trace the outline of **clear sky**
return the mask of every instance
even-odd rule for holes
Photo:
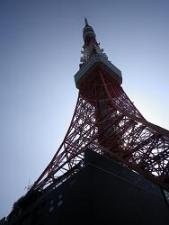
[[[34,182],[49,162],[57,149],[65,134],[72,116],[76,101],[78,91],[75,87],[73,76],[77,71],[80,59],[80,52],[82,45],[82,28],[84,24],[84,17],[88,18],[89,23],[93,26],[97,35],[97,39],[101,44],[108,56],[110,61],[123,72],[123,87],[125,91],[144,116],[150,121],[169,130],[169,10],[169,0],[163,0],[59,0],[0,0],[0,127],[0,218],[6,215],[10,212],[13,203],[26,192],[26,187]]]

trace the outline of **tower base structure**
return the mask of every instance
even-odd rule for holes
[[[151,224],[156,225],[165,225],[169,224],[169,205],[163,191],[159,186],[155,185],[137,173],[128,169],[128,168],[119,162],[108,159],[104,156],[90,150],[86,150],[84,159],[74,170],[74,175],[62,177],[62,183],[58,186],[54,183],[44,191],[39,192],[35,191],[26,195],[26,196],[19,200],[14,209],[8,217],[4,224],[17,225],[15,224],[26,225],[65,225],[70,224],[75,225],[80,224],[107,225],[111,224],[122,225],[126,224],[135,225]]]

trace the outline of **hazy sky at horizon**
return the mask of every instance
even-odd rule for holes
[[[169,61],[169,0],[88,0],[84,1],[78,0],[63,1],[53,0],[0,0],[0,6],[0,125],[0,182],[0,218],[9,213],[14,202],[26,192],[25,187],[33,183],[45,168],[55,153],[65,134],[72,116],[78,92],[75,87],[73,75],[77,72],[80,59],[80,53],[82,45],[82,30],[84,23],[84,17],[88,18],[89,23],[94,27],[98,40],[108,56],[110,61],[123,72],[123,89],[147,120],[165,128],[169,130]]]

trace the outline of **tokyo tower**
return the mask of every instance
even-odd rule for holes
[[[83,33],[83,37],[84,43],[82,53],[81,61],[78,72],[74,75],[76,87],[79,91],[77,102],[71,122],[63,141],[49,164],[27,193],[14,204],[13,209],[9,216],[0,221],[0,224],[7,225],[42,225],[46,224],[51,225],[84,225],[88,224],[99,225],[112,225],[110,224],[122,225],[126,224],[135,225],[151,224],[158,225],[165,225],[169,224],[169,216],[168,212],[169,198],[169,131],[147,121],[134,105],[122,88],[122,75],[120,70],[111,63],[96,39],[96,35],[92,27],[88,23],[86,18]]]
[[[43,190],[54,183],[58,183],[62,180],[62,176],[68,171],[70,176],[75,173],[74,167],[83,159],[86,149],[90,149],[100,154],[118,161],[130,169],[141,174],[155,183],[160,185],[167,189],[169,188],[169,131],[147,121],[134,105],[122,88],[122,75],[120,70],[111,63],[96,39],[96,35],[92,27],[88,23],[87,19],[85,19],[85,26],[83,30],[83,38],[84,42],[79,70],[74,76],[76,86],[79,91],[78,97],[72,120],[64,139],[53,158],[49,164],[31,188],[31,190]]]

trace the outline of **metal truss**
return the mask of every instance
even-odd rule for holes
[[[124,165],[136,172],[143,175],[149,179],[167,189],[169,188],[169,132],[166,130],[147,121],[136,108],[125,93],[120,85],[106,74],[106,72],[99,70],[88,76],[81,84],[79,91],[79,95],[73,117],[64,139],[53,158],[47,167],[31,188],[31,190],[43,190],[56,181],[60,177],[68,171],[75,171],[71,169],[78,164],[83,159],[85,150],[87,148],[119,161]]]

